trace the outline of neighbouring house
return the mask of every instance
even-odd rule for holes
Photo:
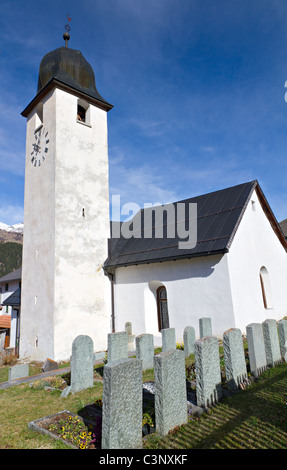
[[[279,223],[281,229],[286,239],[287,239],[287,219],[285,219]]]
[[[161,328],[175,327],[177,341],[182,341],[184,327],[189,325],[194,327],[199,338],[199,319],[205,317],[212,318],[213,334],[221,338],[225,330],[234,327],[240,328],[244,334],[246,325],[253,322],[261,322],[268,318],[281,319],[287,312],[287,241],[260,187],[257,180],[196,197],[180,202],[197,204],[197,243],[192,249],[178,249],[178,238],[158,238],[153,234],[152,238],[145,238],[144,216],[147,209],[141,211],[141,237],[128,237],[111,238],[109,242],[109,256],[103,268],[111,281],[113,326],[115,331],[123,330],[126,322],[131,320],[134,334],[153,333],[156,345],[161,343]],[[164,217],[160,219],[154,207],[154,216],[153,229],[167,228],[169,221]],[[157,210],[161,212],[169,206],[160,206]],[[131,226],[135,220],[138,214],[129,222]]]
[[[21,288],[21,268],[20,268],[0,278],[0,332],[3,340],[4,332],[6,340],[2,341],[5,348],[15,348],[16,355],[18,351],[20,320],[20,310]]]

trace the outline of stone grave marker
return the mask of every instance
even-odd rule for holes
[[[142,365],[140,360],[131,358],[119,359],[106,364],[104,368],[102,422],[102,449],[138,449],[142,448],[142,399],[143,395],[142,386]]]
[[[161,330],[162,338],[162,352],[164,352],[170,350],[176,349],[176,341],[175,328],[167,328]]]
[[[212,336],[212,327],[211,318],[205,317],[199,319],[199,326],[200,338],[202,338],[206,336]]]
[[[154,356],[154,375],[155,397],[155,410],[156,432],[162,435],[166,435],[173,427],[182,425],[187,422],[187,402],[185,370],[185,355],[183,350],[171,349]]]
[[[29,376],[29,364],[17,364],[15,365],[10,367],[9,370],[9,375],[8,380],[10,383],[10,381]]]
[[[107,362],[115,361],[119,359],[129,358],[128,357],[128,335],[126,331],[120,331],[122,332],[109,333],[108,336],[108,343]]]
[[[42,367],[42,372],[45,372],[53,370],[57,370],[59,367],[59,363],[51,359],[47,358],[44,363]]]
[[[197,405],[201,407],[209,407],[218,402],[222,397],[221,374],[220,367],[219,350],[218,339],[215,337],[205,336],[195,342],[195,359],[196,381],[196,389]]]
[[[130,322],[126,322],[125,325],[125,330],[128,336],[128,351],[134,351],[135,349],[135,335],[132,334],[132,323]]]
[[[253,323],[246,326],[246,331],[248,346],[249,358],[251,375],[255,377],[259,377],[267,368],[267,364],[262,324],[258,323]]]
[[[71,392],[73,393],[92,387],[94,382],[93,379],[94,370],[93,372],[94,363],[93,340],[89,336],[85,335],[78,335],[74,340],[72,346],[72,354],[70,363],[71,365]]]
[[[223,345],[225,365],[227,387],[231,390],[236,391],[247,379],[247,371],[244,351],[242,335],[240,329],[233,328],[223,333]]]
[[[155,368],[154,367],[154,339],[152,334],[143,334],[136,337],[136,358],[142,361],[142,371]]]
[[[195,333],[195,329],[191,326],[187,326],[184,330],[183,337],[184,347],[185,357],[187,357],[191,354],[194,354],[194,346],[196,339]]]
[[[287,361],[287,320],[286,320],[283,319],[278,322],[279,340],[281,356],[283,360]]]
[[[277,323],[275,319],[266,319],[262,324],[263,330],[263,334],[265,347],[267,366],[272,367],[281,362],[281,356],[277,326]]]

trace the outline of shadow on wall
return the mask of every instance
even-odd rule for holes
[[[120,284],[129,284],[132,282],[133,284],[145,282],[153,283],[155,279],[160,279],[159,283],[158,287],[169,281],[180,280],[194,278],[207,278],[212,275],[215,270],[215,266],[220,263],[224,255],[218,254],[220,255],[213,255],[173,261],[169,261],[154,263],[134,265],[121,268],[127,270],[125,274],[120,279]]]

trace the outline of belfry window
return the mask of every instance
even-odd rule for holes
[[[79,121],[86,122],[86,111],[83,107],[78,104],[77,115],[77,120]]]
[[[90,106],[88,103],[81,99],[78,99],[77,104],[77,122],[80,122],[85,124],[90,125]]]
[[[35,129],[38,129],[43,123],[43,103],[41,102],[39,102],[36,108],[36,116],[35,125]]]

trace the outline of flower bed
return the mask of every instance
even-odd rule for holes
[[[75,449],[93,449],[100,448],[101,430],[101,417],[99,416],[92,422],[85,424],[83,418],[67,410],[65,410],[58,413],[34,421],[28,424],[29,429],[48,435],[53,438],[60,440],[69,446]]]

